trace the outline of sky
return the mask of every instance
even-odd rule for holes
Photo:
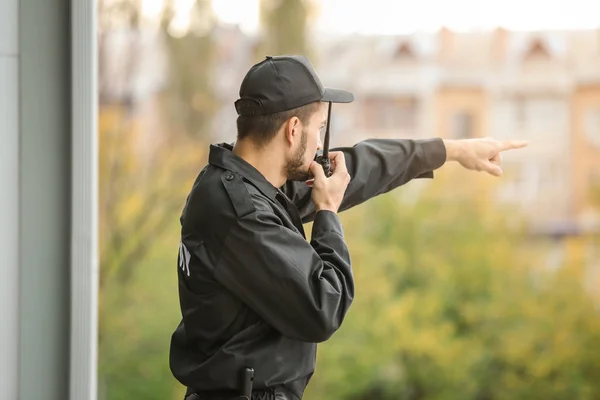
[[[500,26],[514,30],[545,30],[596,29],[600,28],[600,1],[596,0],[421,0],[413,1],[395,0],[309,0],[320,4],[320,13],[315,28],[320,32],[338,34],[360,33],[365,34],[395,34],[436,30],[443,26],[457,30],[490,29]],[[217,17],[224,22],[239,24],[243,30],[250,33],[256,30],[258,25],[258,0],[212,0],[213,8]],[[181,15],[179,23],[184,27],[188,9],[195,0],[175,0]],[[161,7],[162,0],[142,0],[146,14],[150,15]]]

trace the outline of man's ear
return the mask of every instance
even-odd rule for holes
[[[289,146],[293,146],[294,141],[297,135],[301,135],[302,128],[299,118],[294,116],[287,121],[284,125],[284,135],[286,142]]]

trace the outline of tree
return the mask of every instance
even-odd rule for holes
[[[306,0],[261,0],[260,7],[260,18],[262,30],[261,38],[257,48],[256,58],[259,62],[266,55],[299,54],[307,54],[308,49],[307,42],[307,28],[310,9],[310,3]]]
[[[100,0],[98,5],[99,23],[98,45],[99,63],[98,82],[100,106],[117,103],[131,106],[132,94],[131,82],[136,71],[140,53],[140,0],[115,0],[108,2],[104,0]],[[109,36],[118,32],[126,32],[125,44],[127,56],[119,59],[119,74],[125,86],[124,91],[118,95],[111,93],[110,84],[114,78],[108,70],[108,63],[111,52]]]
[[[163,95],[164,104],[170,126],[195,138],[210,142],[212,117],[220,106],[210,84],[214,74],[214,62],[215,50],[212,36],[216,23],[209,0],[196,0],[190,10],[189,24],[182,26],[173,9],[172,1],[168,2],[163,15],[161,25],[164,35],[171,68],[168,83]]]
[[[150,69],[156,66],[144,65],[142,54],[146,51],[165,54],[168,64],[167,80],[161,95],[163,116],[170,128],[169,135],[186,134],[206,142],[210,142],[212,118],[219,105],[210,83],[214,72],[214,44],[211,35],[215,29],[216,23],[209,0],[195,0],[189,10],[179,9],[175,11],[172,0],[167,0],[159,18],[158,33],[154,37],[151,50],[146,48],[150,46],[142,38],[154,31],[154,27],[145,24],[141,15],[141,0],[113,0],[107,3],[103,0],[99,4],[99,84],[101,105],[113,105],[117,103],[133,108],[138,100],[135,97],[135,76],[143,68]],[[119,67],[118,74],[125,87],[118,93],[110,93],[111,83],[115,78],[107,69],[108,61],[111,57],[108,38],[112,35],[122,35],[128,49],[118,62]]]

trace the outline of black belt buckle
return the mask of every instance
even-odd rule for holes
[[[242,380],[241,384],[242,392],[242,399],[251,400],[253,383],[254,375],[254,369],[250,367],[247,367],[242,370]]]

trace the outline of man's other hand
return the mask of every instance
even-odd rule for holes
[[[528,145],[528,141],[500,141],[489,137],[483,138],[456,140],[444,140],[447,154],[446,161],[457,161],[466,169],[477,171],[484,171],[494,176],[498,177],[502,175],[501,162],[501,152],[508,150],[523,148]]]

